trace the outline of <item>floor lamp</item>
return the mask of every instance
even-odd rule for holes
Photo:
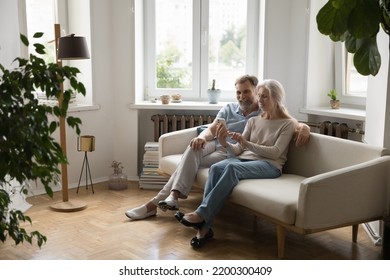
[[[55,44],[57,56],[57,64],[62,67],[62,60],[88,59],[90,57],[85,38],[76,36],[74,34],[63,37],[60,36],[61,31],[59,23],[54,25],[55,33]],[[85,202],[78,200],[69,200],[68,191],[68,180],[67,163],[61,164],[62,188],[62,201],[51,205],[51,209],[56,211],[67,212],[79,211],[85,209],[87,205]],[[60,117],[59,121],[60,133],[60,145],[65,156],[67,155],[66,146],[66,123],[64,117]],[[62,106],[63,98],[63,84],[61,84],[61,91],[58,102],[60,108]]]

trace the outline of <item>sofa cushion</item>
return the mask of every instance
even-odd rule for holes
[[[161,158],[159,162],[159,169],[165,173],[172,175],[176,169],[182,157],[182,154],[176,154],[167,156]],[[200,167],[197,174],[194,184],[194,186],[199,187],[203,189],[208,175],[208,168],[204,168]]]
[[[159,161],[159,169],[165,173],[172,175],[175,171],[182,157],[182,154],[175,154],[171,155],[162,157]]]
[[[301,176],[292,174],[282,174],[282,176],[276,179],[253,179],[241,180],[237,186],[234,189],[229,199],[234,203],[248,208],[278,220],[287,224],[294,224],[295,220],[299,191],[301,183],[305,178]],[[178,154],[174,155],[166,156],[160,159],[160,169],[171,175],[175,170],[180,160],[182,155]],[[209,168],[199,168],[194,185],[203,188],[207,179]]]
[[[306,178],[304,177],[291,174],[282,174],[282,176],[276,179],[251,179],[241,180],[237,186],[233,190],[229,200],[234,203],[243,206],[272,218],[288,224],[295,224],[297,206],[301,182]]]

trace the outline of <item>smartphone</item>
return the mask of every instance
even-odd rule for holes
[[[218,124],[220,124],[224,125],[227,130],[227,127],[225,119],[221,118],[217,118],[216,120]]]

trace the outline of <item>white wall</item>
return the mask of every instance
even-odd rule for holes
[[[265,63],[264,78],[271,78],[279,80],[284,86],[286,91],[286,100],[288,109],[293,116],[300,120],[306,120],[306,115],[299,114],[299,109],[304,107],[305,94],[306,90],[306,79],[308,28],[309,18],[308,7],[309,9],[309,1],[305,0],[294,0],[290,1],[280,0],[274,0],[270,1],[266,1],[265,38],[265,52],[264,57]]]
[[[112,111],[114,118],[113,151],[114,159],[121,162],[125,167],[124,172],[133,178],[137,177],[138,173],[137,161],[138,141],[138,112],[135,110],[130,110],[127,106],[135,100],[134,59],[134,24],[133,1],[123,0],[117,0],[115,1],[108,1],[111,5],[113,18],[112,19],[112,26],[110,31],[112,35],[111,47],[113,58],[112,79],[114,92],[113,95],[114,107]]]
[[[390,129],[389,125],[390,121],[390,110],[388,94],[389,84],[388,86],[389,66],[389,36],[382,30],[377,37],[377,41],[381,58],[381,67],[378,73],[375,77],[370,76],[366,104],[366,111],[367,115],[366,120],[365,137],[365,141],[370,144],[384,146],[390,149]]]
[[[327,94],[331,89],[335,87],[334,72],[334,44],[328,36],[321,34],[318,30],[315,18],[319,10],[328,1],[324,0],[312,0],[309,6],[310,12],[310,20],[308,24],[308,41],[307,62],[307,81],[307,85],[306,89],[307,93],[304,107],[306,108],[323,106],[324,104],[328,104],[329,100]]]
[[[10,65],[15,57],[20,56],[20,41],[19,36],[14,36],[19,34],[19,23],[17,15],[18,15],[18,1],[12,0],[0,0],[0,59],[0,63],[6,67]]]

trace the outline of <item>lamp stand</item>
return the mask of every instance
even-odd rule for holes
[[[85,209],[88,205],[84,202],[79,200],[75,200],[69,201],[68,190],[68,178],[67,163],[61,163],[62,189],[62,202],[57,202],[50,206],[51,209],[55,211],[66,212],[70,212],[79,211]],[[65,117],[60,116],[59,120],[60,136],[60,144],[62,151],[65,156],[67,155],[66,146],[66,134]],[[55,49],[58,50],[58,39],[61,37],[60,32],[61,28],[59,23],[54,25],[55,31]],[[60,109],[63,101],[63,94],[64,90],[63,88],[63,84],[61,84],[61,90],[58,101]],[[57,59],[57,64],[62,67],[62,61]]]
[[[88,189],[88,174],[89,176],[90,182],[92,190],[92,193],[94,193],[94,190],[92,180],[89,163],[87,153],[87,151],[85,151],[83,163],[82,168],[80,174],[79,181],[76,193],[78,193],[78,192],[80,185],[81,180],[84,167],[85,165],[86,185],[86,189]]]

